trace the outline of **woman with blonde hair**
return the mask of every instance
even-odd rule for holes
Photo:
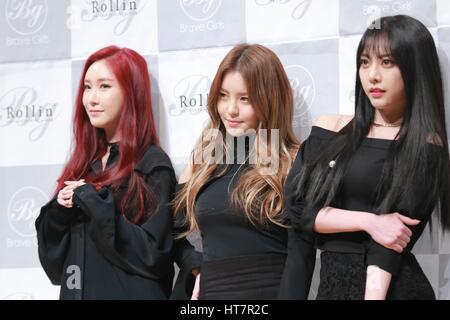
[[[208,299],[274,299],[278,297],[281,279],[286,260],[288,231],[283,215],[283,183],[290,169],[299,146],[292,127],[293,99],[289,80],[279,59],[271,50],[260,45],[241,44],[234,47],[224,58],[212,83],[208,98],[208,111],[211,119],[193,150],[190,162],[181,175],[178,195],[174,202],[174,211],[176,216],[184,215],[188,233],[199,230],[203,246],[203,259],[201,275],[197,277],[193,298]],[[314,251],[305,240],[297,237],[291,243],[303,247],[305,271],[298,273],[295,289],[300,297],[304,298],[308,291],[314,262]]]

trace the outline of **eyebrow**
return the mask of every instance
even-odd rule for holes
[[[383,58],[388,57],[392,58],[392,54],[385,53],[387,54],[378,55],[377,53],[377,58]],[[361,57],[365,57],[369,58],[370,56],[370,54],[366,52],[363,52],[361,55]]]
[[[248,95],[248,92],[239,92],[236,94],[241,95]],[[223,88],[221,88],[220,91],[222,91],[226,93],[229,93],[229,91]]]
[[[96,82],[110,81],[114,81],[114,79],[108,78],[101,78],[96,80],[98,81]],[[88,83],[92,82],[88,79],[85,79],[84,82],[90,82]]]

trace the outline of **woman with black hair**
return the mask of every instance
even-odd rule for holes
[[[285,185],[286,211],[297,231],[314,234],[316,246],[321,250],[321,270],[317,299],[435,299],[434,291],[411,251],[423,231],[434,209],[439,209],[442,227],[449,226],[449,155],[445,120],[442,81],[438,57],[432,36],[422,22],[407,16],[400,15],[378,19],[379,28],[366,30],[358,47],[355,110],[355,116],[322,116],[312,130],[310,136],[302,145]],[[288,259],[295,259],[297,252],[291,250]]]

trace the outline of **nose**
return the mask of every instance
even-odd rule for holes
[[[239,114],[239,108],[236,101],[234,99],[230,99],[229,102],[227,109],[228,114],[233,117],[237,117]]]
[[[88,94],[88,100],[90,105],[94,106],[99,104],[99,102],[98,93],[96,88],[92,88]]]
[[[372,83],[376,83],[380,82],[381,78],[380,72],[380,68],[378,64],[373,62],[369,69],[368,75],[369,77],[369,81]]]

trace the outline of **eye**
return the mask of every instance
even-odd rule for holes
[[[382,60],[382,64],[385,66],[390,66],[394,64],[393,60],[389,58],[385,58]]]
[[[250,102],[249,101],[248,97],[243,96],[243,97],[240,98],[240,100],[246,103]]]
[[[361,66],[365,66],[369,65],[369,60],[366,58],[360,58],[360,64]]]
[[[226,96],[226,93],[223,92],[219,92],[219,98],[226,98],[227,94]]]
[[[104,89],[111,88],[111,85],[107,84],[101,84],[100,88]]]
[[[91,89],[90,85],[86,84],[84,86],[84,90],[88,90]]]

